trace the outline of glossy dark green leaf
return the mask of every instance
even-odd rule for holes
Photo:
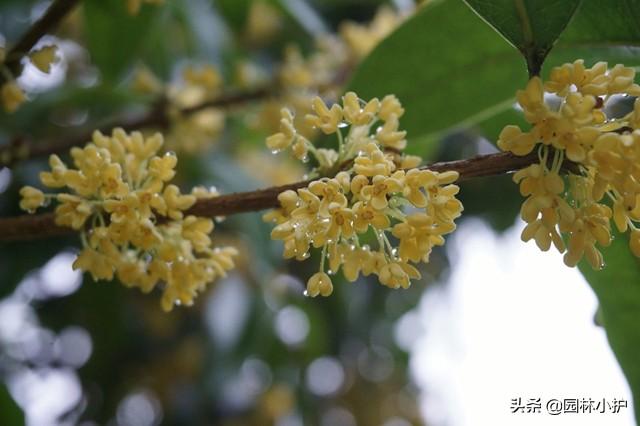
[[[527,71],[520,54],[460,0],[443,0],[429,5],[406,22],[376,48],[356,71],[349,87],[364,98],[395,93],[407,110],[400,123],[409,133],[411,151],[419,153],[428,152],[439,137],[453,129],[480,128],[489,140],[494,141],[504,124],[521,122],[519,115],[513,108],[516,91],[526,85]],[[640,66],[640,26],[634,24],[640,15],[635,11],[640,7],[631,2],[619,0],[609,2],[597,0],[587,2],[581,7],[548,56],[543,70],[546,74],[554,66],[583,57],[588,66],[600,60],[632,66]],[[598,22],[598,13],[607,17],[607,23]]]
[[[539,74],[543,61],[558,37],[566,27],[582,0],[464,0],[481,17],[501,34],[522,53],[526,60],[530,74],[535,75]]]
[[[401,119],[401,124],[408,132],[410,141],[422,138],[419,144],[410,144],[409,149],[415,152],[422,152],[437,141],[438,136],[454,127],[469,127],[510,108],[513,102],[515,89],[525,84],[527,78],[526,69],[520,55],[461,1],[441,1],[428,6],[411,18],[377,47],[358,69],[350,85],[362,98],[381,97],[393,92],[405,106],[406,113]]]
[[[138,15],[132,16],[127,13],[126,2],[119,0],[88,0],[83,2],[85,16],[86,34],[87,42],[92,61],[100,69],[102,77],[107,81],[112,82],[117,80],[132,64],[139,57],[142,50],[147,36],[154,27],[153,21],[162,10],[162,6],[155,6],[143,5]]]
[[[606,330],[608,340],[628,381],[634,396],[634,405],[636,412],[636,421],[640,423],[640,326],[640,261],[630,252],[627,236],[618,234],[610,246],[602,250],[606,265],[601,271],[595,271],[583,260],[579,266],[581,271],[595,292],[600,304],[599,312],[602,323]]]

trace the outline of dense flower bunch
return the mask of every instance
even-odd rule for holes
[[[267,102],[260,115],[259,123],[274,131],[278,127],[280,109],[285,105],[299,112],[294,122],[299,132],[309,139],[314,135],[314,127],[304,120],[307,113],[311,113],[311,101],[316,94],[332,101],[337,100],[345,79],[356,65],[383,39],[402,23],[404,16],[389,7],[381,7],[370,23],[364,24],[347,21],[341,24],[338,35],[324,34],[315,39],[315,49],[306,58],[296,45],[288,45],[284,52],[283,63],[276,76],[283,93],[277,98]]]
[[[185,111],[215,99],[221,92],[223,80],[219,72],[215,67],[208,65],[198,67],[188,66],[182,71],[182,80],[178,83],[165,85],[146,68],[139,68],[133,78],[132,86],[137,92],[145,94],[152,94],[163,97],[166,101],[166,114],[169,119],[169,125],[166,133],[166,144],[167,148],[178,152],[195,153],[201,152],[211,147],[213,141],[217,140],[224,128],[225,122],[225,113],[219,108],[211,107],[199,108],[195,111]]]
[[[313,113],[304,117],[307,122],[327,135],[336,134],[338,141],[338,150],[317,148],[295,129],[293,113],[283,108],[280,131],[266,140],[268,147],[273,150],[289,150],[299,159],[314,158],[316,165],[311,176],[336,174],[334,178],[322,178],[312,181],[306,188],[282,192],[278,198],[282,208],[267,213],[264,219],[277,223],[271,234],[273,239],[284,241],[284,257],[305,260],[311,248],[321,249],[320,270],[308,280],[306,295],[330,295],[333,288],[330,276],[341,268],[348,281],[355,281],[359,275],[377,275],[381,283],[391,288],[408,287],[411,279],[420,278],[420,273],[413,264],[428,261],[433,247],[444,244],[444,236],[455,229],[454,220],[461,214],[462,206],[455,196],[460,188],[452,184],[459,176],[455,171],[440,173],[417,168],[422,158],[401,154],[406,146],[406,132],[399,130],[399,119],[404,110],[395,96],[387,96],[381,101],[374,99],[365,103],[351,91],[342,98],[342,105],[336,104],[329,107],[319,98],[313,100]],[[372,249],[365,243],[369,240],[377,242],[377,249]]]
[[[0,98],[3,107],[6,112],[11,113],[15,112],[27,99],[25,94],[8,69],[3,63],[5,60],[5,53],[4,49],[0,48],[0,69],[6,82],[0,88]],[[49,73],[53,64],[57,61],[57,47],[53,45],[46,45],[32,51],[27,55],[31,63],[39,70],[44,73]]]
[[[537,149],[539,162],[515,173],[514,180],[519,183],[522,195],[527,197],[521,209],[522,218],[528,223],[521,236],[524,241],[533,239],[544,252],[553,244],[563,255],[566,265],[575,266],[584,256],[595,270],[604,267],[603,257],[597,246],[608,246],[612,240],[610,223],[612,219],[620,232],[630,231],[630,246],[634,254],[640,257],[640,232],[634,223],[640,220],[640,101],[636,101],[633,111],[621,118],[607,116],[607,104],[626,95],[640,96],[640,86],[634,83],[635,70],[619,65],[609,69],[606,63],[600,62],[587,69],[581,59],[552,70],[549,81],[543,83],[539,77],[531,78],[525,90],[517,92],[517,99],[524,112],[524,117],[533,127],[526,133],[517,126],[509,125],[503,129],[498,142],[500,148],[518,155],[525,155]],[[565,158],[574,163],[564,180],[559,174]],[[547,103],[546,99],[555,99],[557,107]]]
[[[81,231],[83,248],[72,266],[91,273],[94,279],[112,280],[116,275],[122,283],[149,292],[159,283],[164,283],[162,305],[165,310],[171,310],[174,304],[190,305],[197,293],[207,284],[233,267],[234,248],[212,248],[210,235],[214,226],[211,219],[185,215],[184,211],[193,205],[198,197],[213,197],[217,194],[198,187],[190,195],[182,195],[178,187],[169,183],[174,176],[177,159],[174,154],[156,155],[164,143],[160,133],[146,139],[138,131],[128,135],[121,129],[115,129],[111,137],[95,132],[91,143],[82,148],[72,148],[71,154],[76,168],[68,168],[57,155],[50,156],[51,171],[40,173],[40,179],[44,185],[51,188],[67,188],[68,192],[45,194],[36,188],[27,186],[21,189],[21,208],[31,212],[53,199],[59,203],[55,210],[55,223]]]

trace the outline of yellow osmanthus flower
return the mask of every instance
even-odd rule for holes
[[[452,183],[459,177],[457,172],[437,172],[416,168],[422,159],[403,155],[405,133],[398,128],[398,119],[404,111],[395,96],[387,96],[381,101],[374,99],[366,103],[350,92],[343,97],[342,105],[336,104],[329,107],[319,97],[313,100],[313,114],[308,114],[308,121],[326,133],[337,135],[337,149],[317,149],[307,138],[302,139],[315,165],[308,176],[315,179],[305,188],[282,192],[278,197],[281,207],[266,214],[264,219],[275,223],[271,238],[284,241],[284,258],[307,259],[312,248],[321,249],[320,270],[308,280],[306,292],[308,296],[328,296],[334,290],[330,277],[341,268],[347,280],[354,281],[361,275],[377,274],[381,284],[394,288],[407,288],[412,280],[421,277],[415,264],[427,262],[433,247],[444,245],[444,236],[456,228],[454,221],[462,212],[462,205],[456,197],[459,188]],[[292,143],[299,137],[291,111],[283,110],[281,132],[266,139],[269,148],[290,149],[296,157]],[[373,249],[366,243],[365,234],[377,241],[377,249]],[[383,130],[386,126],[399,135],[389,144],[389,132]],[[405,213],[402,206],[409,206],[418,212]],[[394,247],[390,234],[399,241],[398,247]]]
[[[0,99],[2,102],[3,107],[6,112],[11,113],[15,112],[26,100],[26,96],[24,92],[16,82],[17,81],[11,81],[4,83],[0,89]]]
[[[57,54],[58,48],[54,45],[48,45],[33,51],[28,54],[29,58],[33,65],[38,68],[41,72],[45,73],[49,73],[51,70],[51,66],[56,62],[57,58]]]
[[[313,139],[319,131],[327,133],[338,118],[336,109],[326,114],[320,105],[314,105],[313,98],[318,95],[328,102],[333,104],[338,98],[348,73],[355,68],[380,41],[402,23],[404,16],[389,7],[383,6],[378,11],[370,23],[364,24],[348,21],[341,24],[337,34],[321,34],[315,40],[315,47],[309,55],[304,56],[297,45],[288,45],[283,52],[282,64],[275,76],[280,86],[279,95],[264,104],[256,118],[252,120],[253,125],[275,134],[280,126],[280,112],[283,106],[295,111],[294,126],[299,134],[308,139]],[[382,101],[377,115],[388,123],[383,133],[388,134],[388,144],[398,144],[403,150],[404,135],[396,133],[397,127],[387,115],[394,113],[399,118],[403,113],[390,98]],[[367,120],[370,113],[368,108],[363,108],[360,116],[353,116],[350,111],[361,110],[355,99],[346,99],[344,110],[344,118],[347,123],[361,125],[352,120]],[[316,126],[317,120],[321,120],[324,125]],[[314,110],[313,106],[320,107],[320,110]],[[303,146],[298,144],[301,154]]]
[[[194,154],[204,151],[212,146],[219,138],[224,128],[226,116],[222,109],[214,107],[201,108],[194,111],[184,112],[190,108],[196,108],[205,102],[214,100],[221,92],[223,81],[221,74],[215,67],[208,65],[198,67],[190,66],[184,69],[179,83],[165,85],[147,68],[141,67],[136,70],[131,83],[133,89],[140,93],[162,96],[166,99],[166,113],[169,119],[169,128],[166,134],[166,148],[178,152]]]
[[[279,10],[267,1],[263,0],[253,0],[248,11],[245,28],[245,38],[251,45],[258,46],[263,46],[269,43],[283,26],[283,17]]]
[[[528,132],[512,125],[505,127],[499,137],[498,146],[517,155],[526,155],[537,149],[539,162],[517,172],[514,177],[526,199],[522,206],[521,215],[527,224],[521,236],[524,241],[533,239],[544,252],[553,245],[561,252],[567,265],[574,266],[584,257],[595,270],[604,267],[604,259],[598,247],[607,247],[611,242],[611,220],[620,232],[631,231],[630,248],[635,255],[640,257],[637,223],[640,218],[640,102],[636,101],[633,111],[623,117],[607,116],[606,107],[614,95],[640,96],[640,86],[634,82],[635,70],[619,64],[610,69],[604,61],[588,68],[581,59],[552,69],[549,81],[544,82],[538,77],[531,78],[524,90],[517,91],[516,97],[531,128]],[[552,107],[545,100],[545,93],[560,97],[559,107]],[[560,172],[565,158],[575,163],[567,171],[566,180],[561,177]]]
[[[63,188],[67,191],[48,195],[33,187],[23,187],[20,192],[22,199],[20,207],[30,212],[52,200],[58,203],[55,212],[55,223],[80,231],[83,247],[74,263],[74,268],[89,272],[95,280],[111,280],[116,276],[126,286],[137,287],[147,293],[157,286],[162,288],[162,308],[168,311],[176,304],[191,305],[196,294],[208,284],[234,267],[233,258],[237,253],[233,247],[213,248],[210,235],[214,227],[213,220],[184,214],[198,199],[217,196],[216,192],[197,187],[189,194],[182,194],[177,186],[169,183],[175,174],[177,159],[173,153],[159,154],[164,142],[160,133],[145,139],[139,131],[128,134],[121,129],[115,129],[110,137],[95,131],[92,141],[82,148],[73,148],[71,152],[75,168],[68,167],[54,154],[49,159],[51,171],[40,172],[42,184],[52,188]]]
[[[404,19],[390,7],[381,7],[377,12],[370,24],[364,25],[354,22],[346,22],[340,26],[340,35],[347,45],[352,55],[359,59],[365,57],[378,43],[395,29]]]

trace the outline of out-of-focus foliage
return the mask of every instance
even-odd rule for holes
[[[408,374],[406,346],[398,344],[395,327],[404,314],[414,308],[423,289],[448,267],[444,252],[436,251],[428,268],[420,270],[425,278],[404,292],[389,292],[365,282],[348,283],[340,276],[334,277],[335,293],[330,300],[313,302],[303,297],[304,284],[297,278],[309,275],[318,265],[285,263],[280,259],[281,247],[269,238],[270,228],[257,213],[234,215],[216,224],[215,245],[233,244],[241,250],[237,271],[207,290],[191,308],[163,314],[155,297],[124,288],[117,282],[95,282],[69,269],[80,244],[76,236],[1,245],[0,320],[8,326],[0,326],[0,374],[12,396],[0,400],[3,416],[22,415],[10,406],[13,398],[32,425],[42,421],[159,424],[379,424],[395,419],[422,425],[414,386]],[[126,1],[89,1],[67,18],[52,40],[59,44],[62,57],[46,82],[28,66],[25,89],[30,99],[14,115],[0,114],[0,144],[14,143],[16,134],[39,143],[76,135],[90,129],[144,115],[156,105],[157,95],[131,91],[137,67],[143,65],[180,97],[185,67],[213,64],[222,72],[222,93],[268,86],[275,92],[279,89],[278,75],[286,46],[294,44],[305,57],[315,54],[320,30],[333,34],[348,19],[366,25],[383,2],[315,2],[255,1],[166,0],[162,5],[142,4],[138,16],[127,15]],[[250,101],[227,110],[224,133],[206,138],[204,149],[194,154],[180,152],[176,180],[185,191],[196,185],[215,186],[223,193],[243,191],[300,180],[305,172],[300,166],[271,156],[263,147],[269,126],[259,126],[264,104]],[[38,185],[38,173],[46,167],[40,158],[0,171],[0,215],[19,215],[17,192],[21,185]],[[28,26],[30,16],[44,10],[34,2],[1,2],[0,9],[1,30],[9,46]],[[272,17],[271,26],[256,28],[256,4]],[[44,392],[51,397],[38,406],[37,392]],[[286,102],[286,97],[274,96],[271,101]],[[16,423],[3,417],[1,424]]]
[[[609,342],[626,376],[634,395],[634,407],[640,406],[640,367],[637,356],[639,348],[640,334],[637,326],[640,309],[640,289],[638,277],[640,276],[640,262],[629,250],[628,236],[624,234],[617,234],[611,245],[602,251],[607,266],[599,271],[594,271],[585,261],[580,265],[580,269],[598,297],[602,324],[606,329]],[[636,419],[638,420],[638,411],[636,407]]]
[[[335,293],[328,301],[303,298],[304,286],[297,277],[309,276],[318,265],[286,263],[280,259],[281,246],[269,239],[269,228],[256,213],[235,215],[217,223],[216,243],[237,245],[241,253],[238,270],[211,288],[192,307],[164,315],[153,298],[112,283],[95,283],[69,270],[79,243],[74,236],[0,246],[0,375],[9,392],[0,392],[0,424],[20,422],[14,400],[32,424],[56,421],[125,424],[258,424],[381,424],[392,419],[422,424],[407,365],[407,354],[394,329],[404,314],[415,306],[423,289],[447,271],[448,259],[437,249],[422,272],[424,278],[405,291],[396,292],[362,281],[350,284],[339,275],[333,278]],[[463,158],[495,150],[481,135],[493,142],[503,125],[523,121],[514,105],[514,92],[528,80],[524,59],[461,0],[430,1],[405,21],[381,18],[380,45],[367,56],[367,42],[357,59],[344,39],[337,37],[348,19],[363,24],[349,27],[361,31],[387,1],[289,0],[167,0],[158,5],[143,2],[137,16],[128,15],[125,0],[86,0],[48,40],[58,43],[62,57],[47,79],[29,64],[19,82],[30,98],[14,115],[0,113],[0,146],[27,139],[39,143],[74,136],[109,123],[141,116],[164,105],[165,95],[132,91],[138,67],[145,66],[166,87],[177,87],[178,97],[191,98],[192,90],[184,90],[183,71],[190,66],[216,64],[221,76],[221,92],[267,88],[267,101],[248,102],[226,109],[225,131],[206,137],[202,152],[180,154],[176,179],[185,190],[196,185],[216,186],[223,194],[301,180],[305,172],[299,166],[265,156],[263,145],[283,104],[300,109],[316,91],[330,101],[342,94],[344,82],[364,99],[394,93],[407,109],[400,126],[408,130],[408,150],[431,160]],[[577,2],[539,1],[536,10],[555,5],[553,21],[534,19],[531,24],[537,45],[544,50],[557,41],[546,59],[543,75],[553,66],[582,56],[589,65],[599,59],[640,66],[637,5],[626,1],[588,0],[580,6],[564,32],[559,35]],[[609,340],[638,398],[637,325],[639,308],[637,263],[620,237],[604,254],[608,267],[602,272],[584,271],[600,300]],[[507,175],[464,183],[460,191],[466,214],[485,217],[499,230],[513,223],[521,198]],[[0,216],[18,215],[18,187],[35,184],[45,161],[37,159],[0,170]],[[10,46],[46,7],[42,2],[9,0],[0,2],[0,30],[5,44]],[[467,2],[523,51],[511,2],[494,2],[499,8],[487,15],[486,2]],[[308,68],[326,73],[301,88],[283,87],[283,59],[290,67],[288,76],[305,77]],[[387,23],[401,26],[386,39]],[[412,6],[393,17],[411,14]],[[174,108],[171,118],[183,118]],[[413,3],[399,0],[395,6]]]

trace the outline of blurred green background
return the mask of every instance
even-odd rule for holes
[[[204,292],[192,307],[162,313],[156,292],[146,296],[115,283],[95,282],[69,269],[80,241],[74,236],[0,245],[0,424],[62,424],[152,425],[157,424],[265,425],[424,425],[414,377],[410,374],[407,335],[398,331],[411,321],[425,288],[446,280],[451,262],[445,250],[436,250],[421,271],[424,277],[405,291],[391,291],[366,278],[349,285],[337,274],[334,294],[325,300],[304,298],[305,279],[317,269],[313,259],[303,263],[282,261],[280,244],[269,239],[270,228],[259,212],[232,216],[218,222],[213,241],[237,246],[241,253],[237,269]],[[159,5],[143,3],[137,16],[127,14],[127,0],[85,0],[47,40],[60,46],[60,59],[48,77],[27,65],[19,81],[31,99],[15,114],[0,113],[0,148],[77,137],[92,129],[130,120],[153,109],[157,98],[131,90],[137,68],[144,65],[166,84],[178,84],[185,66],[214,64],[223,76],[222,93],[258,88],[281,89],[275,81],[288,45],[296,45],[307,59],[318,51],[317,39],[338,33],[346,21],[368,25],[383,5],[407,21],[367,57],[348,58],[324,97],[330,101],[347,88],[355,89],[363,99],[395,92],[407,109],[400,126],[408,130],[409,151],[431,161],[459,159],[497,151],[492,142],[504,124],[523,121],[513,104],[515,91],[527,81],[527,69],[520,53],[460,0],[434,1],[423,10],[412,0],[166,0]],[[269,155],[263,141],[270,132],[267,107],[259,100],[227,109],[224,130],[204,138],[205,150],[179,153],[178,184],[186,189],[196,185],[214,186],[224,193],[249,190],[300,180],[305,173],[299,165]],[[543,70],[578,57],[639,65],[636,5],[620,14],[620,2],[586,1],[553,49]],[[605,314],[614,331],[613,345],[632,384],[640,382],[635,360],[640,292],[635,287],[638,264],[625,250],[621,237],[609,253],[607,274],[584,273],[606,305]],[[480,217],[499,233],[514,224],[522,200],[509,175],[474,180],[460,185],[466,218]],[[0,216],[18,215],[18,189],[23,185],[38,185],[38,172],[46,167],[46,159],[36,158],[0,169]],[[47,1],[0,0],[0,42],[9,47],[48,6]],[[611,298],[607,282],[631,284]],[[623,301],[631,315],[622,319],[615,315]],[[278,106],[292,98],[274,96],[268,101]],[[606,15],[608,25],[598,25],[600,14]]]

